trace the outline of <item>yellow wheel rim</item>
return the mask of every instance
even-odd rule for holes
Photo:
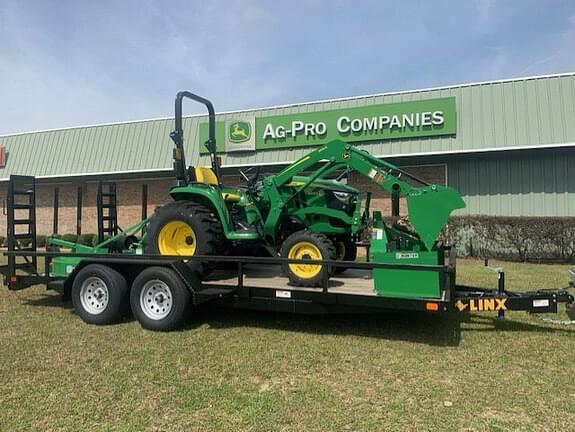
[[[339,241],[335,243],[336,249],[336,259],[339,260],[343,260],[345,256],[346,250],[345,243],[341,241]]]
[[[157,241],[159,251],[161,255],[182,255],[191,256],[195,254],[197,241],[195,232],[188,224],[182,221],[175,220],[167,223],[162,228],[159,233]]]
[[[288,256],[289,259],[304,259],[321,260],[322,256],[321,252],[317,246],[310,242],[303,241],[305,242],[299,242],[293,245],[289,251]],[[289,264],[290,271],[298,277],[302,279],[310,279],[316,277],[321,272],[322,266],[315,264]]]

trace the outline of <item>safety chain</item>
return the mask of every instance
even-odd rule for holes
[[[549,318],[543,317],[536,315],[536,317],[542,321],[549,323],[563,325],[575,325],[575,320],[562,320]]]

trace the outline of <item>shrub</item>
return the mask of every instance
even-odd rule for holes
[[[77,234],[73,234],[69,233],[67,234],[63,234],[60,238],[65,241],[70,242],[76,243],[78,241],[78,237]]]
[[[36,238],[36,247],[37,247],[41,248],[46,246],[46,242],[47,236],[45,235],[37,235]]]
[[[21,239],[16,242],[22,247],[30,247],[31,243],[31,239]]]
[[[447,237],[450,243],[455,244],[459,255],[464,256],[485,256],[498,258],[517,259],[522,261],[531,260],[548,260],[572,262],[575,258],[575,218],[561,217],[505,217],[483,216],[459,216],[450,218],[447,231]]]
[[[78,239],[78,243],[88,246],[93,246],[98,243],[97,242],[97,235],[95,234],[81,234]]]

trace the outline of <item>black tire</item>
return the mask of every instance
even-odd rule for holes
[[[319,252],[320,257],[317,259],[326,260],[335,260],[336,254],[335,248],[332,241],[325,235],[311,232],[306,230],[302,230],[294,233],[287,237],[281,246],[280,253],[281,257],[285,258],[289,258],[291,252],[297,253],[297,247],[304,243],[310,243],[315,246],[315,250]],[[282,268],[285,275],[287,275],[292,285],[299,286],[313,287],[320,286],[324,278],[329,278],[332,271],[331,266],[319,265],[319,269],[310,267],[312,265],[298,265],[283,263]],[[310,255],[302,252],[302,258],[314,258]],[[305,269],[314,269],[307,275],[305,275]]]
[[[128,291],[126,279],[117,271],[109,267],[98,264],[90,264],[79,271],[74,279],[71,291],[72,302],[76,312],[84,322],[97,325],[104,325],[116,322],[122,318],[127,312],[126,304]]]
[[[178,276],[172,269],[161,267],[149,267],[140,273],[133,282],[130,293],[130,303],[133,314],[143,328],[156,331],[168,331],[176,329],[181,326],[186,317],[191,297],[189,290]],[[160,295],[164,297],[160,300],[156,297]],[[143,306],[146,302],[148,306]],[[163,305],[165,310],[162,310]]]
[[[157,210],[148,225],[146,239],[146,252],[152,254],[167,255],[166,250],[161,250],[159,238],[163,229],[169,222],[179,221],[185,223],[193,230],[196,240],[194,255],[217,255],[222,253],[224,246],[224,238],[220,222],[215,214],[205,207],[199,204],[188,201],[179,201],[163,206]],[[211,264],[194,261],[190,261],[190,267],[201,275],[206,275],[215,267]],[[192,255],[182,253],[173,253],[179,255],[191,256]]]
[[[334,243],[334,247],[336,248],[336,255],[338,260],[349,261],[354,261],[357,257],[357,245],[351,239],[347,238],[348,239],[336,239]],[[346,271],[348,269],[344,267],[334,267],[334,274],[340,274]]]

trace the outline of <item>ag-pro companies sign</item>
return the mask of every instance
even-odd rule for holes
[[[237,118],[231,118],[223,122],[217,122],[216,131],[219,151],[225,152],[274,149],[278,148],[321,145],[335,139],[340,139],[350,142],[375,141],[416,137],[428,137],[446,135],[454,135],[456,131],[456,118],[455,97],[419,101],[373,105],[369,106],[266,117],[244,116],[238,114]],[[202,144],[207,138],[207,123],[200,124],[200,136]]]

